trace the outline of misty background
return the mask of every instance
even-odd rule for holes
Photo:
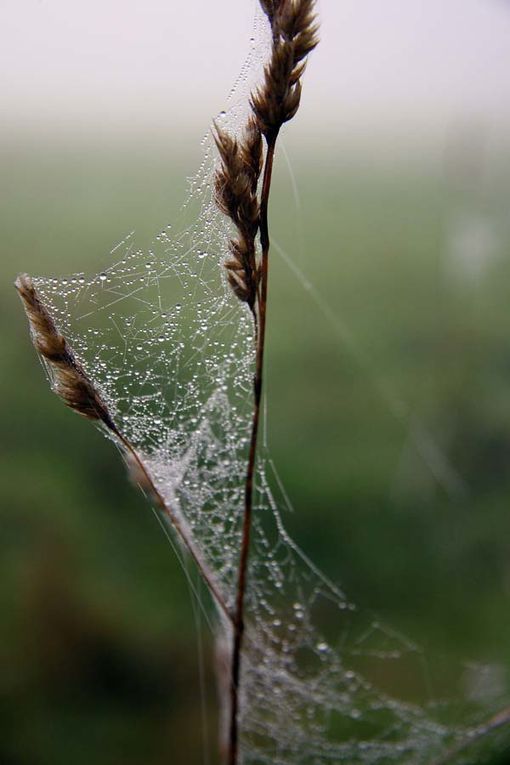
[[[175,8],[172,3],[156,0],[148,3],[92,0],[86,4],[57,0],[4,0],[0,8],[1,50],[2,130],[72,131],[100,138],[103,132],[126,133],[133,131],[189,133],[191,123],[201,134],[225,104],[225,98],[247,54],[256,2],[194,0]],[[299,131],[335,138],[340,130],[353,130],[376,136],[390,129],[421,137],[429,131],[444,131],[450,124],[475,119],[489,129],[502,130],[510,116],[510,86],[509,5],[507,0],[393,0],[387,4],[371,0],[321,0],[321,42],[310,63],[307,74],[308,93],[300,113]]]
[[[275,250],[272,263],[267,371],[267,423],[271,452],[294,507],[285,522],[306,551],[353,600],[423,646],[428,662],[439,656],[456,668],[440,690],[493,708],[507,706],[510,695],[510,518],[508,513],[510,446],[509,194],[510,190],[510,3],[505,0],[321,0],[321,43],[309,60],[299,115],[284,131],[272,192],[271,224],[274,237],[317,292],[304,288]],[[201,156],[201,140],[222,108],[250,48],[255,0],[129,1],[1,0],[0,5],[0,315],[2,354],[0,369],[0,761],[8,765],[151,765],[216,762],[216,705],[210,635],[198,617],[182,571],[142,497],[127,483],[119,456],[94,429],[68,411],[51,395],[34,353],[12,282],[19,271],[46,275],[103,270],[113,246],[134,228],[140,247],[176,215]],[[503,765],[510,751],[501,740],[490,748],[483,762]],[[426,703],[403,675],[395,682],[404,699]]]

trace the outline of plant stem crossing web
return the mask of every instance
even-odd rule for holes
[[[241,665],[241,656],[244,628],[244,603],[246,590],[252,518],[254,478],[260,417],[263,377],[268,279],[268,265],[270,244],[268,222],[268,206],[275,149],[277,134],[268,143],[265,162],[260,211],[260,234],[262,250],[262,268],[257,300],[258,320],[256,324],[256,365],[254,377],[254,407],[245,490],[245,497],[242,540],[238,576],[236,608],[234,620],[234,636],[232,656],[231,711],[229,743],[229,765],[236,765],[238,758],[238,722],[239,688]]]

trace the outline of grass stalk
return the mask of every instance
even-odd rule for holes
[[[270,239],[269,235],[268,210],[276,142],[282,125],[294,117],[299,107],[301,95],[301,77],[305,69],[307,56],[318,43],[314,0],[259,0],[270,26],[272,47],[262,82],[250,99],[252,114],[240,139],[233,138],[216,126],[215,140],[219,150],[221,162],[216,172],[215,185],[217,205],[233,222],[237,230],[236,237],[229,241],[230,257],[225,263],[230,284],[236,296],[248,305],[254,318],[255,336],[255,365],[253,385],[253,413],[245,485],[241,545],[239,557],[235,610],[233,625],[230,683],[230,711],[227,765],[236,765],[239,761],[239,722],[243,640],[245,631],[245,607],[253,514],[253,500],[262,391],[266,326]],[[266,142],[262,187],[258,198],[258,183],[262,167],[260,156],[260,139],[262,135]],[[257,256],[256,236],[260,239],[260,257]]]
[[[510,707],[506,707],[498,712],[485,722],[472,729],[469,739],[462,742],[446,751],[440,758],[433,761],[430,765],[448,765],[454,762],[458,756],[469,749],[494,732],[502,728],[510,725]]]
[[[29,324],[33,345],[46,366],[53,391],[60,397],[69,408],[105,428],[120,444],[124,453],[131,478],[147,494],[151,497],[162,514],[169,519],[192,559],[218,606],[231,622],[232,616],[215,576],[201,554],[176,512],[170,507],[156,487],[142,458],[134,446],[118,427],[107,403],[87,375],[66,338],[60,333],[51,313],[36,289],[30,276],[25,274],[18,276],[15,285],[25,310]]]
[[[231,675],[231,706],[228,765],[236,765],[238,758],[238,722],[241,658],[244,630],[244,605],[247,582],[247,574],[250,546],[253,506],[254,475],[255,471],[262,393],[268,281],[268,265],[270,244],[268,222],[268,206],[276,139],[276,134],[268,144],[264,168],[264,173],[260,209],[260,235],[262,255],[260,283],[257,296],[256,346],[256,357],[254,379],[254,405],[248,461],[245,485],[244,510],[242,536],[237,585],[236,609],[233,622],[234,628]]]
[[[216,124],[214,135],[220,158],[215,175],[215,197],[218,208],[234,223],[235,234],[228,242],[229,255],[224,263],[229,284],[236,298],[247,304],[254,321],[255,359],[251,432],[244,487],[244,501],[237,577],[233,609],[223,593],[219,582],[179,513],[169,505],[154,483],[150,470],[139,452],[117,425],[107,402],[89,378],[66,338],[60,333],[56,323],[28,275],[19,275],[16,285],[28,319],[33,343],[47,369],[52,389],[71,409],[102,426],[115,440],[124,454],[131,478],[151,497],[161,513],[169,519],[176,533],[193,560],[213,599],[231,626],[231,647],[228,658],[230,698],[228,739],[225,743],[225,761],[230,765],[238,765],[241,757],[240,736],[240,700],[246,596],[249,573],[250,548],[264,364],[270,242],[268,220],[268,208],[276,143],[281,127],[297,113],[301,96],[301,79],[308,55],[317,44],[317,26],[315,16],[315,0],[258,0],[270,26],[272,46],[261,84],[250,96],[251,113],[240,137],[234,137]]]

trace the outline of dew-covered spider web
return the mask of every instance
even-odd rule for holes
[[[211,183],[215,160],[213,141],[204,138],[204,159],[193,181],[179,223],[162,228],[147,251],[140,250],[132,233],[112,250],[110,264],[99,275],[77,274],[67,278],[36,279],[37,286],[90,377],[108,403],[118,427],[141,456],[166,504],[179,516],[215,578],[229,607],[235,600],[248,440],[252,416],[253,328],[251,316],[228,287],[221,264],[227,254],[228,222],[215,208]],[[241,689],[241,748],[243,765],[302,765],[396,763],[482,762],[481,748],[502,732],[497,715],[505,706],[503,699],[492,698],[490,704],[463,697],[460,687],[461,666],[456,671],[426,657],[419,646],[355,605],[344,592],[324,577],[290,538],[284,526],[287,499],[265,448],[258,457],[253,538],[246,609],[246,630]],[[246,122],[249,92],[259,76],[267,48],[264,21],[257,17],[250,56],[231,95],[229,110],[217,118],[234,133]],[[218,616],[218,673],[227,686],[231,635],[225,617]],[[414,691],[403,699],[401,677]],[[224,687],[224,718],[228,712],[228,687]]]

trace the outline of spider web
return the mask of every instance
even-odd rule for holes
[[[109,405],[118,426],[141,455],[166,503],[177,513],[213,573],[230,607],[235,600],[248,441],[251,423],[254,355],[252,319],[227,286],[222,266],[230,228],[214,206],[212,187],[215,153],[210,136],[203,140],[204,157],[177,225],[160,230],[146,253],[138,249],[132,233],[112,250],[112,264],[98,275],[76,274],[67,278],[37,279],[36,284],[93,381]],[[246,609],[247,619],[242,674],[241,723],[242,763],[254,764],[296,765],[414,763],[439,763],[451,751],[457,762],[480,762],[482,755],[475,741],[486,747],[486,731],[497,724],[484,723],[504,705],[499,699],[477,703],[462,696],[462,668],[452,669],[425,657],[421,648],[351,602],[343,592],[320,573],[287,534],[283,520],[287,499],[266,448],[258,456],[253,536]],[[234,134],[246,122],[248,93],[259,76],[268,43],[262,18],[256,17],[251,53],[231,94],[230,109],[217,117]],[[228,623],[218,614],[218,668],[227,699],[227,669],[232,636]],[[413,690],[406,699],[398,690],[402,676]]]

